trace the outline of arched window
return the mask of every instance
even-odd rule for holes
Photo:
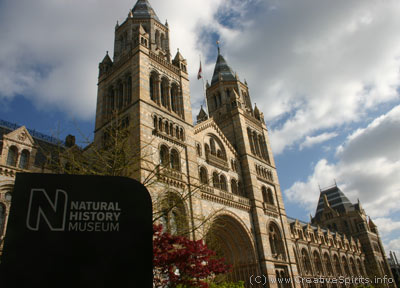
[[[171,168],[175,170],[180,171],[180,164],[179,153],[174,149],[172,150],[171,151],[170,158]]]
[[[343,256],[342,259],[342,264],[344,268],[345,274],[345,276],[349,276],[351,275],[350,273],[349,266],[347,262],[347,260],[345,256]]]
[[[250,145],[251,151],[254,155],[255,153],[255,151],[253,142],[252,133],[250,129],[251,128],[247,128],[248,137]]]
[[[156,130],[158,130],[158,121],[157,116],[154,116],[153,119],[153,125]]]
[[[5,222],[5,218],[6,208],[4,204],[0,203],[0,237],[3,233]]]
[[[201,167],[200,170],[200,182],[203,184],[208,184],[208,175],[207,171],[205,167]]]
[[[9,166],[13,166],[15,167],[17,163],[18,150],[16,146],[11,146],[8,151],[7,164]]]
[[[130,76],[128,76],[127,80],[127,84],[126,88],[127,92],[127,98],[126,100],[127,104],[130,104],[132,100],[132,77]]]
[[[170,233],[173,235],[177,235],[178,233],[178,221],[179,221],[177,212],[172,210],[169,224],[170,228]]]
[[[163,78],[161,82],[161,102],[162,106],[167,107],[168,103],[168,98],[167,100],[168,94],[168,80],[165,78]]]
[[[149,81],[150,96],[151,100],[156,101],[155,92],[155,84],[154,77],[155,76],[151,75]]]
[[[124,83],[120,82],[118,84],[118,99],[117,97],[118,108],[119,110],[122,109],[123,105],[123,97],[124,89],[123,84]]]
[[[218,172],[213,172],[213,186],[218,189],[220,188],[219,177],[217,173]]]
[[[357,268],[353,259],[354,258],[350,258],[350,263],[353,276],[355,276],[359,275],[358,270],[357,272]]]
[[[185,136],[184,135],[184,131],[181,127],[180,132],[179,139],[183,141],[184,141]]]
[[[238,185],[236,180],[235,179],[231,179],[231,190],[233,194],[239,195],[238,189]]]
[[[164,145],[162,145],[160,149],[160,164],[165,167],[168,167],[169,165],[169,148]]]
[[[201,156],[201,153],[202,149],[201,148],[201,144],[197,143],[196,146],[196,148],[197,156]]]
[[[223,175],[221,175],[220,178],[220,189],[224,191],[227,191],[227,184],[226,177]]]
[[[342,275],[342,271],[338,256],[336,255],[334,255],[334,259],[335,271],[336,275],[338,276]]]
[[[29,162],[29,158],[30,154],[29,151],[24,149],[21,153],[19,164],[19,168],[24,169],[28,169]]]
[[[268,203],[268,199],[267,190],[265,186],[262,186],[262,193],[263,201],[266,203]]]
[[[356,260],[357,264],[357,268],[359,273],[359,276],[365,275],[365,273],[364,273],[360,259],[358,259]]]
[[[281,260],[285,260],[285,255],[283,243],[280,231],[278,227],[275,223],[271,223],[268,230],[270,247],[272,255],[273,258]]]
[[[166,198],[163,201],[162,206],[163,204],[163,210],[162,208],[163,214],[161,219],[164,227],[166,227],[165,231],[167,231],[171,234],[176,235],[183,235],[188,232],[188,226],[186,214],[186,210],[182,198],[171,192],[167,192]]]
[[[176,113],[180,112],[179,111],[178,90],[178,86],[174,83],[171,88],[171,99],[172,111],[174,111]]]
[[[328,276],[333,276],[333,273],[332,264],[330,260],[330,258],[327,252],[326,254],[325,252],[324,257],[324,264],[326,268],[326,270],[328,274]]]
[[[312,271],[310,259],[308,253],[305,248],[303,248],[301,254],[302,252],[302,263],[303,269],[304,274],[309,275],[313,274],[312,273]]]
[[[321,275],[323,274],[323,270],[321,261],[319,253],[316,251],[315,250],[313,254],[314,262],[314,266],[316,270],[317,275]]]
[[[274,205],[274,202],[272,190],[269,187],[268,189],[264,186],[262,186],[262,192],[263,200],[266,204],[267,203],[271,205]]]
[[[156,45],[159,46],[160,46],[160,34],[159,30],[156,30],[155,37]]]
[[[210,138],[210,145],[211,153],[212,155],[216,155],[216,149],[215,140],[212,138]]]
[[[169,134],[169,125],[167,121],[164,123],[164,132],[168,134]]]
[[[269,204],[274,205],[274,202],[272,190],[269,188],[267,190],[268,202]]]
[[[246,194],[244,190],[243,185],[241,181],[238,181],[238,192],[240,196],[246,197]]]

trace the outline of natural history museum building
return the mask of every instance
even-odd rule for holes
[[[299,281],[300,277],[319,278],[326,280],[363,277],[392,277],[376,225],[367,216],[360,203],[353,204],[336,185],[322,190],[316,212],[310,224],[288,217],[285,208],[263,113],[252,103],[248,85],[235,74],[219,51],[211,82],[206,84],[207,110],[201,109],[197,121],[193,123],[187,62],[179,51],[171,58],[168,23],[162,24],[147,0],[138,0],[124,22],[115,27],[114,56],[106,55],[99,66],[99,73],[94,145],[100,145],[108,139],[107,129],[115,118],[116,112],[129,129],[130,141],[140,155],[129,176],[143,182],[154,174],[154,182],[148,188],[154,199],[163,199],[156,208],[167,212],[159,219],[171,233],[187,234],[192,239],[203,239],[233,266],[228,278],[232,281],[244,280],[246,287],[267,287],[343,287],[355,286],[359,284],[326,283],[308,283]],[[35,138],[26,128],[12,129],[3,124],[0,137],[0,177],[11,180],[17,171],[37,171]],[[4,237],[9,205],[6,193],[0,192],[0,236]],[[292,279],[287,283],[273,283],[275,278]],[[163,205],[174,207],[169,209]]]

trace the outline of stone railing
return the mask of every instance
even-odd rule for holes
[[[224,170],[226,171],[229,170],[229,166],[227,161],[226,160],[211,154],[212,153],[207,153],[206,155],[206,159],[207,163],[214,166]]]
[[[181,172],[173,169],[160,166],[157,169],[157,177],[159,181],[164,183],[175,187],[184,189],[186,185],[183,175]]]
[[[169,68],[169,69],[177,74],[181,73],[180,72],[180,69],[172,64],[165,60],[164,59],[153,52],[151,51],[149,51],[149,55],[151,59],[152,59]]]
[[[228,206],[248,211],[250,210],[250,202],[247,198],[227,192],[208,186],[204,186],[200,188],[200,189],[202,193],[202,198],[210,201],[222,204]]]

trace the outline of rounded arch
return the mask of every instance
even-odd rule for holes
[[[168,105],[168,95],[169,91],[168,91],[170,83],[169,79],[165,77],[162,77],[161,82],[161,102],[162,106],[167,107]]]
[[[215,135],[211,133],[208,133],[204,142],[205,143],[209,143],[210,146],[208,147],[210,148],[209,153],[222,159],[227,160],[226,154],[226,150],[224,146],[222,141]]]
[[[343,272],[342,271],[338,255],[336,254],[333,255],[333,260],[335,268],[335,272],[337,276],[342,275]]]
[[[178,113],[180,109],[179,96],[179,85],[175,82],[174,81],[171,85],[170,93],[171,95],[171,108],[173,112]]]
[[[157,100],[157,98],[158,88],[156,84],[158,82],[157,80],[160,76],[159,77],[159,73],[154,70],[152,71],[151,71],[149,79],[149,92],[151,100],[153,100],[155,103]]]
[[[226,178],[224,174],[222,174],[221,173],[219,182],[220,184],[220,189],[224,191],[227,191],[227,182]]]
[[[232,267],[231,271],[227,276],[228,280],[233,282],[244,281],[248,286],[251,275],[256,275],[258,271],[258,267],[256,257],[254,246],[250,236],[251,234],[241,220],[230,213],[217,214],[212,222],[212,224],[206,235],[206,242],[209,248],[215,251],[219,257],[223,257],[227,263]]]
[[[348,263],[346,256],[343,255],[341,258],[343,267],[344,268],[344,272],[345,276],[349,276],[351,275]]]
[[[232,178],[231,181],[231,192],[236,195],[240,194],[239,193],[238,189],[238,185],[236,179]]]
[[[220,179],[217,172],[215,170],[212,175],[213,185],[214,188],[220,189]]]
[[[324,255],[323,258],[324,263],[328,276],[333,276],[333,270],[331,260],[329,256],[328,252],[326,252],[322,255]]]
[[[171,149],[170,154],[170,168],[174,169],[172,170],[180,171],[181,169],[179,152],[175,149]]]
[[[13,166],[15,167],[17,163],[18,153],[18,149],[15,145],[11,145],[8,150],[7,161],[7,165],[9,166]]]
[[[307,252],[306,248],[302,248],[301,252],[302,262],[303,270],[303,274],[307,275],[311,275],[312,273],[311,263],[308,251]]]
[[[322,275],[323,273],[323,269],[320,255],[318,251],[316,250],[314,250],[313,255],[314,261],[314,265],[317,275]]]
[[[200,183],[203,184],[208,184],[208,174],[207,169],[203,166],[201,166],[199,170],[199,175]]]
[[[163,144],[162,143],[159,150],[160,152],[160,164],[165,167],[168,167],[169,165],[169,160],[170,158],[169,153],[169,149],[167,145]]]
[[[170,189],[165,195],[161,203],[161,221],[163,225],[165,230],[174,235],[184,235],[189,233],[188,216],[188,208],[186,204],[178,192]]]
[[[25,150],[22,150],[19,163],[19,168],[24,169],[28,169],[29,165],[30,152],[28,150],[24,149]]]
[[[273,221],[270,221],[268,225],[268,229],[267,230],[270,247],[271,254],[272,258],[274,258],[280,260],[286,260],[286,255],[284,247],[282,235],[280,227]]]
[[[349,259],[351,270],[353,276],[356,276],[360,273],[358,273],[356,265],[354,260],[353,257],[349,257]]]

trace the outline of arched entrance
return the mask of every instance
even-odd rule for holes
[[[216,251],[218,257],[223,257],[227,264],[231,265],[232,268],[230,273],[226,276],[228,281],[238,282],[239,281],[244,281],[246,287],[251,287],[250,282],[250,277],[252,276],[260,275],[253,245],[247,231],[239,221],[228,215],[220,215],[215,218],[206,236],[206,242],[209,248]]]

